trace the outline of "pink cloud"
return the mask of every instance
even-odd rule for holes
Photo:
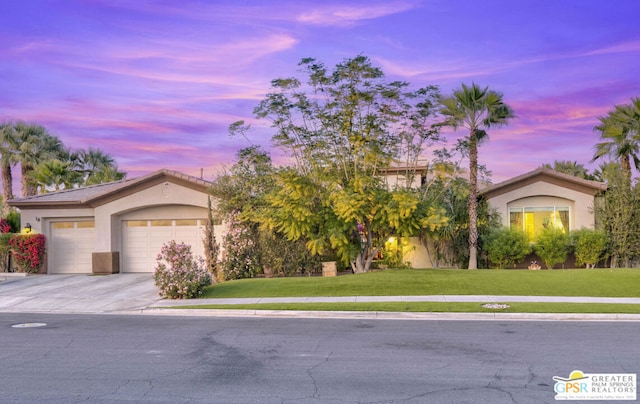
[[[407,11],[416,7],[416,3],[404,1],[396,2],[391,1],[386,3],[378,4],[364,3],[354,6],[342,4],[326,4],[322,6],[318,6],[309,11],[304,12],[298,15],[297,20],[300,22],[317,25],[337,25],[352,24],[364,20],[376,19],[382,17]]]

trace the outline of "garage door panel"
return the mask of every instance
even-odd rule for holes
[[[92,273],[92,253],[95,247],[95,226],[93,221],[64,221],[62,222],[54,222],[51,226],[51,240],[49,256],[51,260],[48,266],[49,273]]]
[[[153,272],[157,257],[161,250],[163,245],[172,240],[190,245],[195,256],[204,256],[202,242],[204,234],[203,226],[199,225],[199,219],[182,219],[176,220],[160,219],[145,221],[138,220],[129,222],[125,221],[122,226],[123,232],[123,272]],[[135,227],[129,224],[135,221]]]

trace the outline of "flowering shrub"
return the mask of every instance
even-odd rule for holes
[[[1,220],[0,218],[0,234],[4,234],[12,232],[12,227],[10,223],[6,218],[2,218]]]
[[[256,234],[250,226],[239,222],[235,216],[231,215],[229,219],[229,224],[228,231],[223,241],[223,245],[225,254],[220,264],[222,273],[223,280],[229,280],[245,278],[251,278],[260,271],[259,258],[258,251],[256,247]]]
[[[11,249],[14,262],[18,271],[32,273],[38,272],[44,261],[46,246],[46,237],[42,234],[29,234],[27,235],[16,235],[9,239],[9,245]]]
[[[206,268],[204,260],[200,257],[194,258],[190,246],[183,243],[177,243],[173,240],[161,246],[163,247],[157,258],[157,262],[154,273],[154,280],[161,296],[170,299],[185,299],[198,297],[202,295],[205,287],[211,284],[211,277]]]

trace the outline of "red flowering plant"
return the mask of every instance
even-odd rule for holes
[[[0,234],[3,234],[10,233],[12,230],[11,224],[9,222],[6,218],[1,218],[0,221]]]
[[[14,262],[18,271],[32,273],[38,272],[44,261],[46,246],[46,237],[42,234],[26,234],[24,235],[17,235],[9,240],[9,244],[11,249]]]

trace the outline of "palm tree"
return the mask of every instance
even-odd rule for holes
[[[23,196],[27,197],[37,194],[37,186],[29,173],[35,169],[36,165],[43,161],[58,158],[64,151],[63,145],[59,138],[51,135],[48,132],[43,126],[35,124],[28,124],[20,122],[15,125],[16,137],[18,144],[15,157],[20,163],[21,167]]]
[[[587,168],[585,168],[583,164],[580,164],[575,161],[555,160],[553,165],[549,164],[543,164],[541,167],[553,170],[562,173],[589,180],[595,180],[595,177],[588,172]]]
[[[96,149],[89,147],[88,150],[80,150],[78,154],[83,166],[85,170],[92,172],[101,168],[105,166],[110,166],[115,163],[114,159],[110,155],[99,149]]]
[[[504,103],[502,94],[491,90],[487,87],[482,88],[474,83],[470,86],[463,84],[461,88],[454,91],[452,97],[445,97],[440,100],[442,106],[441,112],[446,118],[444,125],[452,127],[454,130],[461,126],[469,130],[469,136],[463,140],[469,155],[469,167],[470,189],[468,205],[469,215],[469,269],[477,269],[477,248],[478,244],[477,211],[478,144],[488,136],[485,129],[506,124],[514,115],[512,109]]]
[[[3,186],[2,190],[3,200],[6,201],[14,197],[13,192],[12,166],[15,165],[14,152],[18,147],[13,123],[5,123],[0,126],[0,167]]]
[[[40,189],[40,193],[44,193],[48,192],[47,187],[53,187],[54,191],[59,191],[63,185],[65,189],[71,189],[82,181],[82,174],[73,168],[72,163],[68,161],[62,161],[55,159],[50,160],[46,160],[37,165],[35,169],[28,174]]]
[[[602,142],[596,144],[594,156],[592,162],[604,156],[611,156],[620,161],[622,172],[630,185],[631,175],[631,160],[633,160],[636,169],[640,169],[640,97],[631,98],[631,104],[617,105],[609,112],[607,116],[599,117],[600,124],[594,127],[594,130],[600,132]]]
[[[84,176],[84,185],[92,185],[125,179],[126,173],[118,171],[117,165],[111,156],[100,149],[95,149],[90,147],[88,150],[80,150],[78,153],[80,165]]]
[[[99,169],[92,172],[85,180],[85,185],[93,185],[111,182],[123,180],[126,176],[126,172],[119,171],[116,164],[111,164],[113,165],[103,167]]]

